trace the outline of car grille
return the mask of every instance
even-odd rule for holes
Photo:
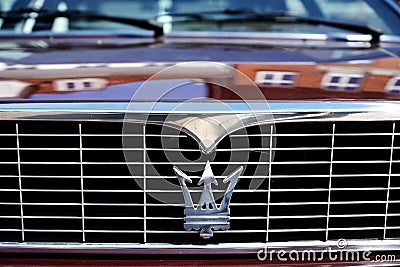
[[[176,177],[161,145],[161,138],[179,139],[182,150],[188,159],[197,159],[200,154],[197,143],[183,132],[173,131],[166,137],[160,135],[161,127],[156,125],[137,125],[137,131],[130,136],[137,146],[126,148],[131,158],[137,159],[128,163],[136,172],[132,174],[125,161],[122,142],[122,122],[84,121],[0,121],[0,242],[34,243],[39,242],[135,244],[154,243],[185,244],[238,243],[318,240],[357,239],[387,239],[400,237],[400,128],[395,122],[295,122],[275,123],[273,132],[274,142],[267,142],[269,147],[261,146],[263,139],[270,140],[271,134],[263,135],[259,127],[248,127],[244,133],[235,133],[221,141],[211,164],[216,178],[221,178],[226,170],[243,165],[247,167],[234,192],[231,205],[231,226],[228,232],[215,232],[212,239],[203,241],[197,232],[185,232],[183,228],[183,198],[174,204],[163,203],[152,196],[152,189],[141,186],[140,181],[147,182],[153,179],[165,179],[177,184]],[[247,162],[227,162],[236,140],[246,138],[249,142]],[[262,161],[263,153],[272,150],[273,164]],[[256,173],[255,167],[261,163],[268,167],[262,175]],[[262,179],[257,188],[249,186],[251,177]],[[181,197],[180,190],[160,193],[173,193]],[[190,175],[196,176],[202,173],[198,171]],[[193,188],[193,194],[199,193]]]

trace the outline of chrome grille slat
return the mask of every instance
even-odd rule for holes
[[[84,190],[83,170],[83,154],[82,150],[83,146],[82,137],[82,124],[79,124],[79,149],[80,169],[80,180],[81,204],[81,210],[82,214],[81,218],[82,222],[82,239],[84,243],[86,239],[85,232],[85,208],[84,210],[85,205]]]
[[[14,189],[0,189],[0,192],[50,192],[84,192],[90,193],[90,192],[94,193],[98,192],[105,193],[119,193],[123,192],[134,193],[140,193],[144,191],[140,190],[73,190],[51,189],[44,190],[42,189],[24,189],[20,190]],[[324,192],[329,191],[329,189],[317,188],[310,189],[280,189],[260,190],[243,190],[239,189],[235,192],[241,193],[246,192],[257,193],[278,192]],[[330,191],[387,191],[387,189],[383,188],[335,188]],[[167,191],[159,189],[161,190],[145,190],[149,193],[166,192],[180,193],[180,190],[169,190]],[[189,190],[190,193],[201,193],[203,190]],[[217,190],[217,189],[212,192],[219,193],[224,193],[226,190]],[[400,188],[391,188],[394,189],[400,189]]]
[[[108,151],[142,151],[142,148],[114,148],[100,147],[98,148],[82,148],[83,151],[97,151],[101,150]],[[52,151],[57,150],[70,151],[74,151],[81,150],[78,148],[68,148],[64,147],[56,148],[35,147],[31,148],[21,148],[21,151],[38,151],[42,150],[45,151],[47,150]],[[269,151],[269,149],[263,148],[234,148],[230,149],[218,149],[215,151],[220,152],[243,151]],[[319,148],[300,147],[296,148],[272,148],[272,150],[280,151],[281,150],[285,151],[286,150],[328,150],[331,148],[323,148],[325,147]],[[164,148],[166,149],[147,148],[147,151],[172,151],[183,152],[181,151],[190,152],[197,152],[199,149],[180,149]],[[374,149],[378,150],[385,149],[389,149],[391,148],[371,147],[353,147],[355,148],[349,147],[335,148],[338,149]],[[14,151],[14,148],[0,148],[0,151]]]
[[[386,199],[385,214],[384,231],[383,238],[386,238],[387,226],[388,211],[389,205],[389,200],[391,188],[391,180],[392,172],[393,160],[394,144],[395,138],[396,124],[397,123],[393,122],[392,133],[391,145],[390,158],[390,164],[389,168],[388,179],[387,194]]]
[[[278,206],[311,205],[320,205],[327,204],[327,202],[281,202],[277,203],[270,203],[271,206]],[[355,204],[353,205],[362,204],[386,204],[386,201],[335,201],[330,204],[340,205]],[[72,206],[76,206],[76,205],[80,207],[83,204],[79,203],[68,202],[62,203],[56,203],[52,202],[51,204],[44,202],[43,203],[37,202],[27,202],[23,203],[24,206],[35,205],[41,205],[46,206],[53,205]],[[85,206],[128,206],[138,206],[142,207],[144,204],[132,203],[118,203],[114,204],[102,203],[87,203],[86,201]],[[238,206],[243,205],[248,206],[261,205],[267,205],[267,203],[238,203],[232,202],[230,206]],[[147,206],[165,206],[184,207],[184,205],[174,204],[166,205],[168,204],[156,204],[148,203]],[[1,202],[0,205],[13,205],[20,206],[20,202]],[[400,204],[400,200],[395,201],[389,201],[389,204]],[[387,215],[390,216],[390,214]]]
[[[107,162],[107,164],[112,165],[140,164],[147,165],[170,165],[170,164],[179,166],[180,165],[204,165],[204,163],[199,162],[195,162],[191,164],[184,162],[173,162],[169,163],[163,162],[125,162],[127,163],[119,162]],[[24,162],[20,165],[82,165],[95,165],[104,164],[104,162]],[[396,163],[400,163],[400,160],[392,161],[383,161],[375,160],[377,161],[366,160],[361,161],[333,161],[332,164],[365,164]],[[293,162],[287,161],[289,162],[273,162],[272,165],[309,165],[326,164],[330,164],[330,161],[321,161],[311,162],[303,161]],[[216,163],[211,163],[211,165],[241,164],[243,162],[214,162]],[[268,165],[270,163],[263,162],[247,162],[247,164]],[[0,164],[20,164],[17,162],[1,162]]]
[[[269,188],[267,195],[267,212],[266,229],[266,233],[265,242],[266,244],[269,242],[270,224],[270,220],[271,216],[270,215],[271,195],[271,190],[270,192],[271,186],[271,181],[272,165],[270,164],[268,168],[268,190]],[[273,157],[271,151],[272,153],[273,143],[271,142],[269,142],[269,162],[272,163],[273,161]],[[270,132],[270,136],[272,136],[274,129],[272,125],[271,124]]]
[[[325,239],[328,240],[329,236],[329,223],[330,215],[331,199],[332,185],[333,165],[334,155],[335,141],[335,134],[336,124],[333,124],[332,131],[330,158],[329,177],[328,196],[327,218],[326,222]]]
[[[310,137],[308,136],[315,137],[332,137],[332,134],[271,134],[273,135],[267,134],[254,134],[242,135],[232,134],[229,136],[238,138],[257,137]],[[130,137],[141,137],[144,135],[138,134],[123,134],[125,135],[119,134],[82,134],[81,137],[123,137],[121,136]],[[335,136],[392,136],[392,133],[359,133],[355,134],[347,133],[349,134],[344,133],[340,133]],[[147,137],[157,137],[180,138],[188,138],[184,135],[156,134],[148,134]],[[40,136],[55,137],[79,137],[79,134],[44,134]],[[37,137],[37,134],[21,134],[17,136],[24,137]],[[5,136],[10,137],[16,137],[16,134],[0,134],[0,138]],[[394,136],[398,136],[399,134],[395,132]]]
[[[386,204],[386,201],[334,201],[336,202],[331,201],[331,204],[342,205],[353,204],[357,205],[358,204]],[[326,204],[326,202],[289,202],[287,203],[282,202],[278,203],[270,203],[270,205],[280,206],[295,205],[319,205]],[[389,201],[389,203],[400,203],[400,201]]]
[[[110,217],[104,217],[82,216],[75,217],[71,216],[24,216],[25,219],[79,219],[102,220],[111,220],[115,219],[120,220],[141,219],[145,219],[145,217],[118,217],[114,216]],[[244,220],[266,220],[267,218],[272,219],[300,219],[323,218],[327,218],[327,215],[308,215],[299,216],[291,215],[289,216],[231,216],[230,218],[233,220],[237,219]],[[378,217],[382,217],[387,216],[382,214],[354,214],[352,215],[329,215],[329,217],[334,218],[359,218]],[[147,215],[146,219],[153,220],[182,220],[182,218],[170,217],[148,217]],[[23,218],[20,216],[0,216],[0,218]],[[388,217],[396,217],[400,216],[400,214],[389,214]]]
[[[150,220],[182,220],[181,218],[171,217],[161,217],[163,218],[157,217],[118,217],[112,216],[114,217],[95,217],[87,216],[83,217],[81,216],[77,217],[67,216],[24,216],[24,218],[29,219],[78,219],[103,220],[129,220],[133,219],[137,220],[138,219],[142,220],[146,218]],[[313,216],[308,216],[271,216],[270,219],[301,218],[307,219],[308,218],[324,218],[327,216],[316,216],[318,215]],[[231,216],[230,218],[233,220],[239,219],[242,220],[264,220],[268,217],[252,216],[253,217],[245,216]],[[0,216],[0,218],[22,218],[19,216]],[[356,217],[377,216],[379,215],[364,215],[362,216],[353,216]],[[378,216],[383,216],[382,214]],[[340,217],[339,215],[335,217]]]
[[[24,242],[25,238],[24,216],[23,207],[24,202],[23,201],[22,186],[22,182],[21,175],[22,177],[21,170],[21,166],[20,149],[19,134],[19,130],[18,123],[16,123],[16,142],[17,148],[16,146],[17,153],[18,163],[17,161],[18,167],[18,180],[19,188],[18,186],[19,191],[20,203],[20,213],[21,223],[21,227],[22,233],[21,231],[22,238],[22,242]]]
[[[70,202],[66,203],[54,203],[54,202],[50,204],[48,203],[37,203],[34,202],[30,203],[24,203],[24,206],[75,206],[79,206],[79,207],[83,204],[79,203],[74,203]],[[134,206],[143,207],[143,204],[133,203],[117,203],[113,204],[105,203],[90,203],[86,202],[84,206],[111,206],[109,207],[118,206]],[[157,204],[149,203],[145,206],[152,207],[184,207],[184,204]],[[231,206],[264,206],[268,203],[252,203],[248,202],[250,203],[231,203],[230,207]],[[19,203],[0,203],[0,205],[15,205],[19,206],[21,204]]]
[[[329,137],[333,138],[333,134],[326,134],[275,134],[271,135],[261,134],[254,134],[242,135],[232,134],[229,136],[234,137],[240,137],[244,138],[249,137],[296,137]],[[356,133],[358,134],[350,133],[339,133],[334,135],[339,136],[392,136],[392,134],[388,133]],[[400,135],[395,133],[394,136]]]
[[[117,134],[81,134],[83,135],[77,134],[43,134],[39,136],[50,137],[123,137],[121,136],[130,137],[143,137],[143,135],[141,134],[123,134],[125,135]],[[20,135],[12,134],[0,134],[0,137],[5,137],[3,136],[10,137],[18,137],[16,136],[23,137],[38,137],[38,135],[36,134],[18,134]],[[180,138],[186,138],[186,136],[182,135],[159,135],[149,134],[148,137],[159,137]]]
[[[146,188],[147,184],[146,175],[147,177],[146,170],[147,159],[146,148],[146,128],[144,125],[142,128],[143,134],[142,138],[143,152],[143,199],[143,204],[144,202],[143,208],[144,218],[143,222],[144,232],[143,230],[144,236],[144,243],[148,242],[147,241],[147,212],[146,208],[147,200],[147,192]]]
[[[44,233],[81,233],[84,231],[80,230],[67,230],[51,229],[27,229],[25,230],[28,234],[29,232]]]

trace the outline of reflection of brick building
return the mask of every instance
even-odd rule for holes
[[[374,99],[378,98],[395,99],[400,99],[400,60],[390,58],[377,60],[371,63],[362,62],[341,64],[331,63],[325,64],[240,64],[235,67],[257,83],[265,96],[269,99],[339,99],[343,98],[350,99]],[[236,79],[235,83],[239,85],[243,82]],[[216,95],[222,92],[211,91]],[[232,94],[230,98],[235,98]]]
[[[250,81],[241,81],[239,76],[232,81],[241,97],[229,90],[211,83],[208,84],[209,92],[208,97],[223,100],[239,99],[244,98],[248,100],[263,97],[269,100],[344,99],[400,99],[400,59],[386,58],[373,61],[361,61],[346,63],[304,63],[238,64],[234,68],[243,73],[259,86],[263,95],[254,93],[246,85]],[[100,72],[92,73],[93,77],[80,74],[79,78],[73,79],[63,73],[65,77],[54,77],[38,79],[17,79],[0,81],[7,88],[13,86],[17,89],[12,91],[15,95],[3,94],[0,98],[28,97],[32,94],[49,93],[68,93],[80,91],[101,90],[108,86],[145,81],[151,77],[154,73],[150,71],[147,75],[132,75],[132,70],[121,73],[115,72],[119,75],[104,75]],[[165,79],[178,79],[183,77],[177,74],[162,78]],[[209,76],[205,77],[196,77],[207,82]],[[208,81],[219,78],[218,73]],[[194,77],[186,76],[187,80]]]

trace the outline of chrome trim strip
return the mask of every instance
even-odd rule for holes
[[[322,33],[293,33],[267,32],[240,32],[208,31],[173,31],[166,36],[169,38],[205,38],[209,39],[218,37],[219,38],[230,38],[228,39],[236,38],[266,39],[265,38],[271,39],[289,39],[298,40],[300,39],[324,41],[328,40],[329,38],[333,38],[338,35],[329,35]],[[360,34],[359,35],[364,37],[366,35]]]
[[[190,103],[185,105],[185,110],[174,111],[182,102],[161,102],[156,104],[145,102],[139,102],[134,105],[134,110],[128,110],[129,103],[125,102],[105,103],[101,102],[85,103],[24,103],[0,104],[0,119],[5,120],[78,120],[89,121],[102,120],[119,122],[123,121],[126,113],[135,114],[140,114],[147,113],[151,110],[150,114],[204,114],[205,112],[209,114],[247,114],[251,113],[260,114],[273,114],[275,123],[294,121],[367,121],[400,120],[400,102],[392,101],[278,101],[262,102],[250,101],[246,103],[242,102],[224,102],[228,108],[221,109],[221,103],[204,102],[200,101]]]
[[[1,78],[5,80],[24,79],[27,77],[30,79],[66,79],[71,78],[75,79],[80,78],[101,78],[113,76],[132,76],[132,72],[136,76],[152,76],[169,67],[173,66],[175,67],[166,74],[160,73],[157,78],[172,79],[186,78],[190,79],[194,77],[199,78],[218,78],[232,75],[231,70],[226,68],[225,64],[216,65],[212,65],[205,63],[194,64],[193,66],[181,65],[176,62],[172,63],[165,62],[161,63],[101,63],[79,64],[48,64],[26,65],[12,65],[0,64]]]
[[[267,104],[274,113],[291,112],[372,112],[380,111],[384,112],[393,113],[400,111],[400,101],[367,101],[345,100],[340,100],[336,101],[262,101],[250,101],[244,102],[228,101],[222,103],[231,109],[230,113],[264,112]],[[129,102],[113,102],[65,103],[39,103],[6,103],[0,104],[0,112],[12,111],[15,112],[80,112],[101,113],[102,112],[125,113],[129,107]],[[129,110],[130,113],[140,113],[147,112],[149,107],[153,108],[152,113],[160,114],[173,112],[180,105],[179,114],[184,112],[202,114],[206,111],[210,113],[228,113],[226,109],[221,107],[221,103],[202,101],[186,103],[183,110],[181,106],[181,102],[160,102],[156,103],[146,102],[139,102],[135,103],[135,110]]]
[[[178,253],[181,254],[253,254],[265,249],[266,247],[265,243],[232,243],[199,245],[184,245],[162,244],[97,244],[93,243],[89,244],[43,243],[38,244],[32,243],[26,243],[22,244],[14,243],[0,243],[0,252],[5,253],[56,253],[60,254],[69,253],[87,254],[100,252],[104,254],[174,254]],[[268,251],[274,250],[276,251],[280,250],[289,251],[295,249],[299,251],[304,250],[313,250],[316,252],[321,252],[330,248],[333,251],[340,251],[337,245],[337,241],[330,241],[326,242],[318,241],[305,241],[297,242],[270,242],[267,247]],[[356,241],[348,240],[347,246],[345,251],[391,251],[400,250],[400,244],[399,240],[380,240]]]

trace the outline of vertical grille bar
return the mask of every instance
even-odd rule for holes
[[[22,186],[21,167],[21,159],[20,150],[19,131],[19,126],[17,122],[16,125],[16,129],[17,153],[18,173],[18,181],[19,191],[20,205],[21,225],[22,242],[26,241],[25,240],[25,233],[24,220],[23,201]]]
[[[273,137],[274,129],[273,125],[271,125],[270,130],[269,150],[269,167],[268,165],[269,170],[268,177],[268,187],[267,206],[268,204],[267,211],[267,220],[266,239],[266,243],[270,242],[269,241],[270,215],[270,210],[271,186],[271,182],[272,178],[271,177],[272,165],[273,157],[272,159],[273,145]]]
[[[144,206],[143,204],[144,211],[143,209],[144,215],[144,243],[148,242],[147,241],[147,213],[146,209],[147,203],[147,198],[146,193],[147,195],[146,188],[146,175],[147,177],[146,170],[146,161],[147,163],[146,156],[147,153],[146,148],[146,128],[144,124],[143,126],[143,170],[143,200]]]
[[[386,198],[385,217],[384,230],[384,234],[383,238],[385,239],[386,238],[387,228],[387,224],[388,212],[390,195],[391,185],[392,168],[393,162],[394,142],[395,134],[396,124],[397,123],[393,122],[392,131],[391,143],[390,154],[390,161],[388,177],[387,195]]]
[[[86,240],[85,227],[85,209],[84,190],[83,170],[83,150],[82,131],[82,125],[80,122],[79,127],[79,140],[80,160],[80,173],[81,193],[81,202],[82,222],[82,234],[83,242],[87,241]]]
[[[327,216],[326,225],[325,240],[328,240],[329,236],[329,227],[330,211],[330,207],[332,182],[333,168],[334,151],[335,141],[335,137],[336,125],[337,124],[333,123],[332,130],[331,149],[330,154],[330,158],[329,177],[328,198],[327,207]]]

